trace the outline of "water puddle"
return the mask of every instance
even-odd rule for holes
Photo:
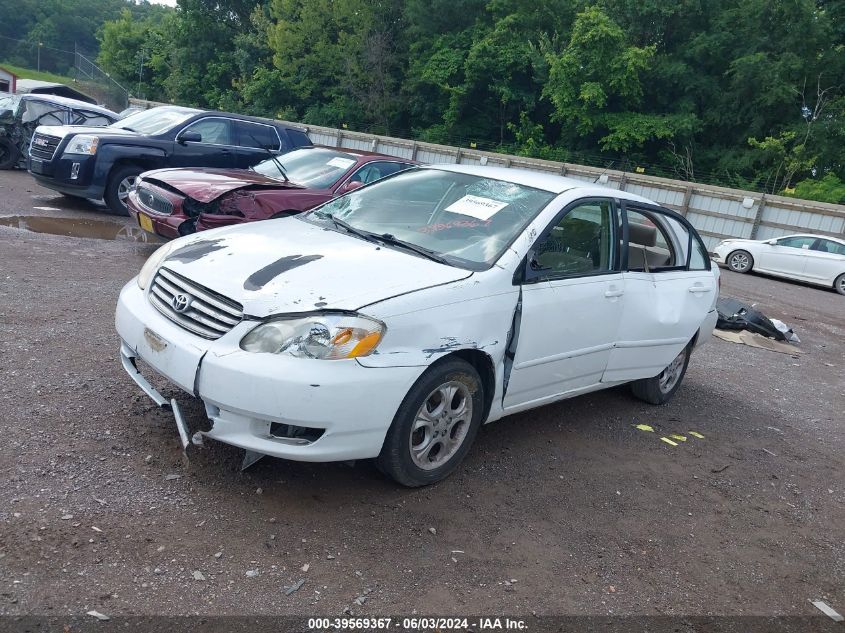
[[[33,232],[73,237],[155,243],[164,242],[161,238],[150,234],[133,225],[127,225],[105,220],[32,216],[6,216],[0,218],[0,225]]]

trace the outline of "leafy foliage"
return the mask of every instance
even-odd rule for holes
[[[602,165],[643,166],[647,172],[775,192],[791,188],[829,201],[838,194],[834,178],[845,181],[845,6],[842,0],[680,0],[670,3],[663,0],[425,0],[177,0],[176,9],[118,0],[0,0],[0,36],[42,38],[65,47],[100,45],[99,61],[113,76],[149,98],[418,138],[437,142],[504,150],[526,155]]]

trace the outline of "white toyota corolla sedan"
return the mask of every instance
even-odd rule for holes
[[[502,168],[438,166],[410,170],[349,193],[303,215],[219,229],[174,240],[157,250],[120,294],[116,315],[123,365],[139,386],[161,406],[172,408],[184,446],[191,440],[176,399],[169,402],[138,371],[137,359],[204,403],[208,419],[202,435],[246,449],[248,453],[309,462],[377,458],[378,467],[404,486],[426,485],[446,477],[466,455],[481,424],[510,414],[623,383],[631,383],[633,394],[656,405],[668,401],[680,386],[694,346],[708,340],[717,319],[718,267],[712,266],[700,237],[683,217],[638,196],[557,176]]]
[[[747,273],[753,270],[759,272],[806,282],[835,289],[839,293],[845,295],[845,240],[833,237],[804,234],[798,234],[765,240],[727,239],[721,242],[714,249],[713,258],[717,263],[726,265],[729,269],[739,273]]]

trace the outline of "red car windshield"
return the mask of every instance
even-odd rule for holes
[[[292,182],[311,188],[318,189],[330,188],[356,164],[357,158],[353,155],[339,151],[320,148],[303,148],[283,155],[266,160],[252,167],[253,171],[277,180],[285,180],[285,176]],[[280,171],[280,164],[284,174]]]

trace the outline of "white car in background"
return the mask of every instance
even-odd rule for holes
[[[717,263],[726,265],[729,269],[739,273],[754,271],[828,287],[832,287],[839,293],[845,296],[845,239],[807,234],[796,234],[773,239],[763,240],[730,239],[720,242],[714,249],[713,258]]]
[[[684,217],[635,195],[553,175],[500,168],[440,166],[412,169],[354,191],[299,216],[223,228],[177,239],[158,249],[121,292],[115,315],[123,365],[138,385],[162,407],[172,408],[184,446],[191,435],[175,399],[168,401],[139,373],[137,358],[187,393],[203,400],[209,421],[202,435],[248,450],[246,458],[262,454],[306,462],[376,458],[380,469],[402,484],[417,487],[446,477],[465,456],[481,424],[562,399],[628,382],[637,397],[658,405],[669,400],[679,388],[695,345],[707,341],[715,325],[719,275],[697,233]]]

